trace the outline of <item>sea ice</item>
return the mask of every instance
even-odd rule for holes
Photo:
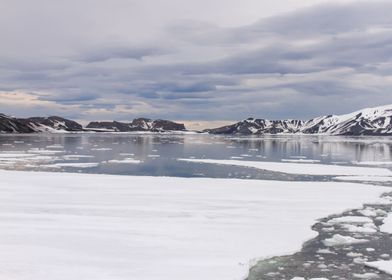
[[[177,160],[197,163],[201,163],[225,165],[249,167],[265,170],[292,174],[315,175],[327,175],[336,176],[350,175],[365,176],[363,175],[372,176],[392,176],[392,171],[384,168],[359,167],[355,166],[344,166],[321,164],[297,163],[278,162],[256,161],[228,160],[199,159],[198,159],[179,159]]]
[[[259,258],[296,252],[305,240],[315,237],[317,233],[310,228],[319,218],[344,211],[348,208],[357,208],[369,200],[374,200],[389,189],[384,187],[347,183],[325,182],[293,182],[223,179],[122,176],[83,174],[7,171],[0,171],[1,180],[0,187],[0,279],[24,280],[29,279],[52,280],[68,280],[73,279],[96,280],[116,279],[161,280],[185,279],[190,280],[242,279],[247,274],[250,264]]]

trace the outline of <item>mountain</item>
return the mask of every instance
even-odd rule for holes
[[[392,136],[392,105],[364,109],[349,114],[341,115],[329,115],[315,118],[306,121],[300,120],[271,120],[250,118],[234,124],[213,129],[209,129],[202,131],[214,134],[225,134],[229,135],[236,134],[250,135],[275,134],[310,134],[333,135],[379,135]],[[145,118],[138,118],[129,123],[112,121],[110,122],[90,122],[85,129],[77,122],[56,116],[46,117],[48,118],[38,117],[21,119],[0,114],[0,133],[21,133],[50,132],[107,131],[121,132],[144,131],[154,132],[177,131],[186,131],[185,125],[167,120],[153,120]]]
[[[246,120],[231,125],[213,129],[208,129],[204,131],[213,134],[240,134],[249,135],[254,134],[258,135],[265,134],[313,134],[336,135],[392,135],[392,105],[379,107],[369,108],[343,115],[331,115],[319,117],[307,121],[295,120],[271,120],[250,118]]]
[[[57,116],[53,116],[45,118],[41,117],[36,117],[21,119],[16,118],[0,114],[0,132],[5,133],[24,133],[45,132],[68,131],[83,131],[83,126],[74,121],[62,118]]]
[[[35,131],[33,132],[37,132],[66,131],[74,132],[77,131],[82,131],[83,129],[82,125],[72,120],[69,120],[61,117],[55,116],[45,117],[35,117],[24,119],[17,119],[21,122],[25,124]]]
[[[299,120],[270,120],[249,118],[245,120],[232,125],[230,125],[214,129],[208,129],[204,131],[213,134],[268,134],[291,133],[298,133],[304,122]]]
[[[109,131],[121,132],[144,131],[158,132],[169,131],[184,131],[185,129],[184,123],[182,124],[166,120],[153,120],[145,118],[134,119],[131,123],[117,122],[118,121],[108,122],[90,122],[86,127],[86,129],[94,131]]]
[[[5,133],[31,133],[35,131],[29,126],[15,118],[0,114],[0,132]]]

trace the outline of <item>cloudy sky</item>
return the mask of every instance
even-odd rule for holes
[[[59,115],[79,120],[129,120],[139,116],[180,120],[238,120],[251,116],[269,118],[309,118],[318,115],[347,112],[366,107],[392,103],[392,2],[339,0],[113,0],[0,0],[0,112],[22,117],[40,115]]]

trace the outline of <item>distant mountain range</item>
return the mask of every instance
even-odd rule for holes
[[[278,134],[313,134],[336,135],[350,135],[354,136],[359,135],[392,135],[392,105],[379,107],[369,108],[343,115],[331,115],[319,117],[307,121],[297,120],[271,120],[250,118],[235,124],[213,129],[208,129],[203,131],[213,134],[240,134],[247,135]]]
[[[343,115],[331,115],[319,117],[307,121],[299,120],[273,120],[249,118],[243,121],[234,124],[213,129],[209,129],[202,131],[210,134],[243,135],[286,134],[310,134],[333,135],[349,135],[354,136],[359,135],[392,136],[392,105],[379,107],[369,108]],[[129,132],[140,131],[153,132],[186,131],[184,124],[166,120],[153,120],[145,118],[138,118],[129,123],[113,121],[109,122],[91,122],[85,127],[74,121],[55,116],[45,118],[41,117],[37,117],[21,119],[0,114],[0,133],[24,133],[47,132],[80,132],[84,131],[107,132]]]
[[[48,132],[81,132],[85,131],[106,132],[120,132],[143,131],[154,132],[177,131],[185,131],[185,125],[166,120],[152,120],[144,118],[135,119],[131,123],[115,122],[117,121],[109,122],[90,122],[85,128],[80,124],[72,120],[65,119],[57,116],[53,116],[45,118],[41,117],[36,117],[21,119],[23,118],[16,118],[0,114],[0,133],[25,133]]]

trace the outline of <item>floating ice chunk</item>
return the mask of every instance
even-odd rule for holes
[[[365,265],[369,267],[374,268],[382,272],[386,273],[390,275],[392,275],[392,261],[377,261],[373,262],[366,262]]]
[[[42,149],[34,148],[27,151],[30,153],[38,154],[51,155],[63,153],[65,152],[61,150],[48,150]]]
[[[342,226],[345,230],[349,232],[364,233],[376,233],[377,231],[378,230],[370,227],[364,227],[348,224],[343,224]]]
[[[42,165],[42,167],[51,168],[60,168],[65,167],[82,168],[91,168],[99,166],[99,163],[56,163],[54,164],[46,165]]]
[[[333,237],[326,239],[323,242],[325,246],[337,246],[353,244],[356,244],[365,243],[369,241],[365,239],[357,239],[349,236],[345,236],[338,234],[334,234]]]
[[[36,156],[35,154],[29,153],[0,153],[0,158],[8,159],[9,158],[24,158],[29,157]]]
[[[130,158],[124,158],[126,159],[118,160],[110,160],[107,162],[112,163],[129,164],[140,164],[141,162],[142,161]]]
[[[368,273],[360,274],[354,273],[353,276],[354,277],[358,279],[378,279],[379,277],[379,275],[375,273]]]
[[[318,163],[321,161],[319,160],[303,159],[283,159],[280,161],[285,162],[301,163]]]
[[[358,212],[365,216],[370,217],[375,217],[379,214],[373,209],[369,208],[364,208],[366,209],[359,210]]]
[[[342,216],[344,217],[333,218],[326,223],[331,224],[347,223],[350,224],[358,224],[373,223],[373,220],[368,217],[360,216]]]
[[[158,158],[161,156],[159,155],[154,154],[151,154],[147,155],[147,157],[152,158]]]
[[[333,179],[341,181],[353,181],[372,182],[388,182],[392,181],[392,176],[337,176],[339,177],[334,177]]]
[[[319,254],[337,254],[329,249],[318,249],[317,252]]]
[[[373,165],[377,166],[382,165],[392,165],[392,161],[366,161],[360,162],[356,161],[352,161],[353,164],[358,165],[367,165],[371,166]]]
[[[64,146],[57,144],[53,145],[46,146],[46,149],[64,149]]]
[[[383,225],[380,226],[380,231],[387,233],[392,234],[392,213],[390,213],[383,221]]]
[[[348,257],[349,257],[355,258],[360,257],[364,255],[362,253],[350,252],[346,254]]]

